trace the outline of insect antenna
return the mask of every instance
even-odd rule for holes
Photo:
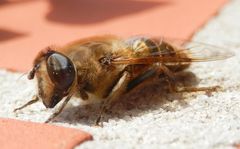
[[[28,74],[28,72],[24,72],[26,73],[20,74],[22,75],[18,77],[16,81],[18,81],[16,82],[20,81],[20,79],[24,77],[24,76]]]

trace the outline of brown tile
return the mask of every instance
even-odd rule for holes
[[[11,119],[0,118],[0,143],[1,149],[36,149],[71,149],[77,145],[80,144],[85,141],[93,139],[91,135],[87,133],[77,129],[63,127],[46,124],[37,123],[21,121],[17,120]]]

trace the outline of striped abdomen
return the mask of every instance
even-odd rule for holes
[[[166,57],[186,57],[188,56],[184,53],[178,54],[176,52],[178,49],[174,47],[167,42],[163,41],[165,40],[158,39],[154,39],[143,37],[137,37],[127,40],[127,43],[130,49],[131,49],[134,51],[132,56],[135,57],[147,57],[151,56]],[[171,63],[163,62],[160,64],[163,64],[167,66],[170,70],[174,72],[181,71],[187,68],[191,64],[184,64],[184,65],[179,62],[180,63]]]

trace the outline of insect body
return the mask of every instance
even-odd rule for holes
[[[201,47],[202,44],[194,45],[192,46],[196,48],[185,48],[186,45],[180,44],[177,46],[167,40],[143,37],[137,37],[126,39],[122,39],[118,37],[110,35],[104,35],[83,39],[69,44],[60,48],[49,47],[41,51],[35,59],[33,68],[29,74],[28,78],[32,79],[36,76],[38,88],[38,92],[34,99],[23,106],[14,110],[21,109],[41,99],[47,108],[52,108],[66,97],[66,98],[61,107],[46,121],[48,122],[59,114],[72,96],[80,97],[84,100],[88,100],[90,94],[94,95],[102,101],[101,111],[96,123],[100,121],[103,112],[122,95],[127,93],[139,85],[154,78],[164,75],[169,84],[171,90],[178,91],[173,82],[175,72],[183,71],[185,69],[193,62],[217,60],[225,59],[230,57],[234,54],[225,50],[218,49],[212,46],[207,46]],[[197,91],[212,90],[216,87],[209,87],[205,88],[185,88],[185,91]]]

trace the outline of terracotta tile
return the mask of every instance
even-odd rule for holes
[[[233,144],[233,147],[237,148],[235,149],[240,149],[240,144],[238,142],[237,144]]]
[[[204,23],[216,13],[217,11],[227,0],[203,0],[144,0],[139,1],[133,0],[66,0],[10,0],[3,0],[0,6],[0,18],[1,22],[0,29],[0,48],[1,52],[0,67],[9,68],[24,71],[29,70],[32,64],[32,60],[38,51],[47,46],[53,44],[63,44],[76,39],[91,35],[100,34],[117,34],[121,36],[125,36],[140,34],[145,34],[159,36],[165,36],[179,38],[188,38]],[[1,29],[3,29],[22,34],[17,38],[13,38],[3,39]]]
[[[85,141],[93,139],[91,135],[87,133],[77,129],[68,128],[57,126],[46,124],[35,123],[9,119],[0,118],[0,143],[1,149],[71,149],[77,145]]]

